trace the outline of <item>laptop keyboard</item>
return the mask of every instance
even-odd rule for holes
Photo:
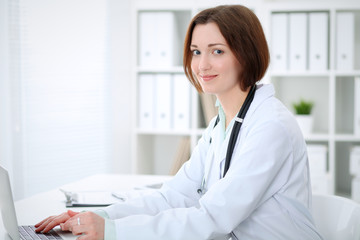
[[[36,239],[47,240],[61,240],[62,238],[53,230],[52,230],[47,233],[36,233],[35,231],[35,227],[33,226],[18,226],[21,240],[32,240]]]

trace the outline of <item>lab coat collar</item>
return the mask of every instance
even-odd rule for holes
[[[247,113],[245,117],[243,126],[246,125],[246,119],[250,117],[259,105],[265,100],[275,95],[275,90],[273,84],[269,83],[270,84],[258,84],[257,83],[256,88],[257,86],[254,98]],[[222,108],[222,107],[219,101],[217,99],[215,105],[219,110],[219,115]],[[228,130],[228,134],[229,136],[232,129],[232,125],[230,130],[230,127]],[[235,119],[232,119],[232,123],[234,120]]]
[[[257,87],[254,98],[244,119],[244,121],[242,127],[243,128],[247,127],[251,122],[252,121],[249,121],[256,110],[265,100],[269,98],[274,97],[275,93],[275,90],[273,84],[257,84]]]
[[[258,84],[257,87],[254,98],[246,115],[241,129],[243,129],[247,127],[251,121],[248,121],[254,113],[259,105],[264,101],[269,98],[274,96],[275,92],[274,88],[272,84]],[[218,141],[213,143],[220,148],[214,150],[214,155],[215,159],[214,163],[218,166],[218,169],[222,169],[221,168],[222,161],[225,161],[227,150],[228,143],[229,141],[233,126],[233,124],[229,127],[229,131],[224,140],[223,141],[223,136],[221,132],[220,126],[217,125],[213,130],[211,136],[212,134],[212,141]],[[239,138],[242,131],[240,129],[240,133],[238,137]],[[222,144],[217,142],[222,140]]]

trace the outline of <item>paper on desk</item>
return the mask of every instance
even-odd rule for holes
[[[65,195],[66,199],[66,207],[85,207],[104,206],[108,206],[120,202],[126,201],[127,199],[134,198],[146,195],[153,193],[157,189],[146,187],[140,187],[133,190],[125,191],[118,191],[114,192],[104,191],[85,191],[71,192],[60,189]]]
[[[64,192],[65,195],[67,200],[66,202],[66,206],[69,207],[82,207],[101,206],[106,206],[119,202],[126,200],[115,196],[110,192],[106,191],[85,191],[83,192]]]

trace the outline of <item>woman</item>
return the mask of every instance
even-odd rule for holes
[[[321,239],[315,228],[310,211],[311,205],[311,190],[305,142],[293,116],[274,96],[273,86],[256,84],[265,74],[269,61],[269,51],[261,25],[254,13],[245,7],[237,5],[228,5],[204,10],[194,17],[189,26],[184,47],[184,67],[186,75],[199,92],[215,94],[218,100],[219,116],[213,119],[195,148],[189,161],[185,163],[173,179],[165,184],[159,191],[149,196],[134,199],[108,207],[103,211],[79,213],[69,211],[58,216],[48,218],[36,225],[38,231],[47,231],[59,224],[63,230],[69,230],[76,234],[83,234],[79,239],[178,239],[186,240],[195,239],[285,239]],[[240,128],[238,135],[232,131]],[[237,115],[241,108],[242,116]]]

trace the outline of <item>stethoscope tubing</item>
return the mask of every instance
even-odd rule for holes
[[[223,176],[224,178],[230,166],[230,164],[233,152],[236,144],[237,138],[241,128],[242,124],[242,123],[251,104],[255,95],[256,88],[256,84],[252,86],[236,118],[234,124],[230,137],[227,149],[225,164],[224,169]],[[205,187],[207,179],[207,174],[205,174],[202,180],[200,188],[196,191],[202,196],[205,192]],[[215,122],[214,127],[214,129],[219,120],[219,116],[218,116]],[[210,145],[211,143],[212,142],[210,138]]]
[[[244,118],[251,104],[255,94],[256,89],[256,85],[255,85],[253,86],[252,86],[237,116],[237,120],[234,123],[234,125],[231,133],[227,150],[226,158],[223,176],[224,178],[229,168],[232,156],[240,130]]]

